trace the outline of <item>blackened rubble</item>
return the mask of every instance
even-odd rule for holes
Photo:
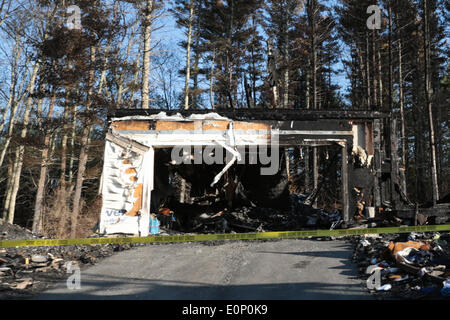
[[[69,275],[67,272],[67,263],[71,262],[82,269],[90,265],[96,264],[103,258],[110,256],[115,252],[125,250],[137,245],[123,245],[110,244],[106,245],[93,245],[42,247],[26,247],[0,248],[0,299],[31,298],[33,294],[40,292],[59,281],[66,279]],[[0,240],[31,240],[40,238],[34,235],[29,231],[16,225],[12,225],[5,222],[0,222]]]
[[[30,231],[19,226],[0,221],[0,240],[31,240],[39,238],[40,237],[34,234]]]
[[[306,202],[308,197],[301,195],[291,195],[288,204],[285,208],[275,208],[255,206],[240,206],[232,208],[227,207],[226,202],[221,202],[213,197],[203,198],[203,201],[197,201],[193,199],[194,204],[186,204],[174,203],[168,208],[162,208],[156,216],[161,222],[161,231],[170,233],[177,232],[202,233],[257,232],[280,231],[287,231],[316,228],[330,229],[341,228],[342,216],[339,211],[333,212],[328,212],[322,209],[317,209]]]
[[[378,269],[381,275],[380,288],[367,289],[379,299],[450,299],[450,287],[443,288],[445,283],[449,284],[450,274],[450,233],[446,233],[415,233],[395,235],[370,235],[350,238],[355,248],[352,260],[357,264],[361,278],[368,281]]]

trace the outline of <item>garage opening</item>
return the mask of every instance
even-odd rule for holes
[[[191,111],[180,113],[152,110],[126,110],[112,118],[106,146],[102,191],[103,201],[101,231],[108,233],[120,232],[147,235],[150,218],[161,221],[161,230],[168,233],[179,232],[234,232],[298,230],[304,228],[335,228],[350,221],[377,200],[377,172],[373,168],[377,156],[374,152],[376,125],[378,115],[363,112],[357,113],[310,112],[295,113],[286,110],[273,113],[222,112],[218,113]],[[355,185],[349,177],[358,176],[362,182]]]

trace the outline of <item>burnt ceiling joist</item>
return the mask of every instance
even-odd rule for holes
[[[391,117],[391,114],[377,111],[359,110],[346,111],[344,110],[316,110],[294,109],[221,109],[212,110],[208,109],[194,110],[175,110],[153,109],[118,109],[114,114],[110,114],[109,118],[117,117],[116,118],[132,116],[151,116],[164,112],[169,116],[180,114],[185,117],[195,114],[207,114],[213,112],[217,113],[225,117],[236,120],[273,120],[277,121],[290,120],[310,120],[331,119],[354,120],[369,120],[387,118]]]

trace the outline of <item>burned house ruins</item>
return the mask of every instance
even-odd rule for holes
[[[313,147],[334,146],[335,155],[326,161],[338,162],[339,198],[339,213],[344,226],[369,207],[373,215],[385,210],[395,212],[405,218],[417,217],[417,211],[406,195],[404,169],[397,154],[396,120],[389,114],[371,111],[323,111],[301,110],[259,110],[255,109],[171,111],[163,110],[117,110],[110,120],[110,130],[106,138],[103,173],[101,187],[103,202],[100,224],[100,233],[128,233],[148,236],[150,215],[160,212],[176,213],[179,220],[206,202],[216,213],[213,217],[220,215],[222,209],[242,205],[273,208],[280,207],[285,208],[292,207],[290,200],[290,178],[288,174],[286,156],[291,157],[295,148],[306,146]],[[310,194],[307,200],[311,203],[321,187],[317,186]],[[425,214],[446,213],[446,208],[429,210]]]

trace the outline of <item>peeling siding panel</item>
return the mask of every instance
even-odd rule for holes
[[[103,200],[102,212],[100,226],[100,232],[105,233],[109,233],[108,228],[122,224],[126,226],[123,233],[133,233],[137,234],[139,231],[139,223],[140,217],[136,216],[141,211],[143,202],[144,176],[143,164],[144,156],[121,147],[110,141],[106,141],[103,174],[102,194]],[[136,232],[125,232],[131,230]]]
[[[130,120],[128,121],[117,121],[113,122],[112,126],[114,130],[122,131],[125,130],[149,130],[150,126],[149,128],[150,122],[148,121],[140,121]]]

